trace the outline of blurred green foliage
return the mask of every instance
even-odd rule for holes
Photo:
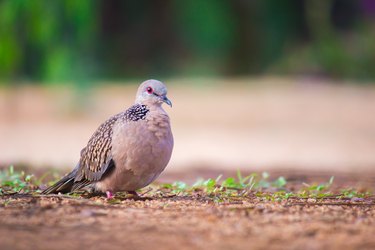
[[[176,76],[207,75],[292,74],[314,74],[332,77],[375,80],[375,31],[375,5],[369,0],[289,0],[285,1],[269,0],[248,1],[244,0],[200,0],[182,1],[175,0],[133,1],[99,0],[63,0],[59,1],[41,0],[1,0],[0,5],[0,73],[1,83],[15,82],[24,79],[39,82],[74,82],[84,86],[91,80]]]
[[[80,73],[87,73],[95,60],[91,58],[95,50],[95,37],[97,33],[97,13],[98,7],[96,1],[78,1],[72,0],[58,1],[38,0],[34,1],[20,0],[0,1],[0,73],[3,78],[7,78],[23,76],[38,80],[55,81],[64,81],[81,78]]]

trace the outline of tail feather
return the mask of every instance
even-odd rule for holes
[[[74,172],[72,172],[70,173],[54,184],[46,189],[42,191],[42,194],[46,194],[59,193],[59,192],[64,193],[68,193],[72,191],[72,188],[74,184],[75,175]]]
[[[56,183],[48,188],[42,191],[42,194],[46,194],[59,193],[59,192],[64,193],[69,193],[74,183],[74,178],[65,178],[64,176],[64,178],[60,180]]]

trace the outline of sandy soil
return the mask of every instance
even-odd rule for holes
[[[198,177],[215,178],[220,174],[235,175],[235,169],[241,169],[243,173],[269,171],[273,177],[285,175],[290,189],[298,189],[303,182],[327,182],[331,175],[335,176],[334,189],[353,187],[359,190],[375,190],[375,88],[371,86],[358,86],[312,81],[308,79],[267,79],[189,80],[167,81],[174,106],[170,111],[176,143],[171,163],[158,181],[165,182],[181,181],[192,182]],[[375,197],[363,199],[288,200],[281,202],[266,201],[251,195],[240,199],[234,198],[218,204],[200,191],[188,196],[161,193],[144,195],[145,200],[122,199],[114,204],[102,197],[80,198],[58,196],[0,195],[0,249],[229,249],[375,249]],[[36,167],[32,173],[45,172],[44,166],[70,170],[78,159],[80,150],[100,123],[110,116],[131,104],[137,86],[107,86],[84,92],[75,92],[68,88],[38,88],[26,86],[0,90],[0,168],[12,164]]]
[[[280,202],[266,201],[251,194],[241,198],[233,198],[218,203],[198,190],[190,196],[174,195],[164,192],[143,195],[144,200],[135,200],[131,197],[111,202],[102,197],[80,198],[58,196],[0,195],[0,249],[177,249],[375,249],[375,196],[364,199],[292,199]],[[346,175],[338,174],[334,184],[336,189],[349,185],[375,188],[375,173],[364,176]],[[303,181],[326,180],[329,176],[306,173],[287,176],[289,188]],[[177,176],[167,176],[164,178],[187,178],[188,174]]]

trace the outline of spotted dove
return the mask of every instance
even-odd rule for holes
[[[89,189],[95,192],[106,193],[108,198],[113,197],[113,192],[124,191],[133,192],[148,185],[157,178],[167,165],[171,157],[174,142],[171,130],[169,116],[162,107],[162,102],[172,106],[171,101],[166,97],[167,89],[162,82],[155,80],[147,80],[140,85],[137,92],[135,104],[126,110],[111,117],[98,128],[89,140],[85,148],[81,150],[80,159],[75,169],[53,185],[42,192],[44,194],[72,192],[81,189]]]

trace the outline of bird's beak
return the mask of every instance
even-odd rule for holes
[[[165,95],[163,98],[163,102],[167,104],[171,107],[172,107],[172,103]]]

